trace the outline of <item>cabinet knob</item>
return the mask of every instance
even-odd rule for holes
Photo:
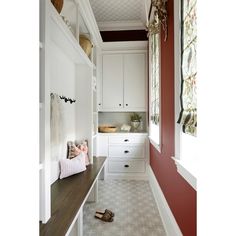
[[[125,138],[124,142],[128,142],[130,140],[126,139]]]
[[[97,104],[100,106],[101,104],[102,103]]]
[[[124,165],[124,167],[128,168],[130,166],[128,165]]]
[[[125,150],[124,153],[129,153],[129,151],[127,150]]]
[[[128,104],[125,105],[128,106]]]
[[[118,105],[121,106],[121,104]]]

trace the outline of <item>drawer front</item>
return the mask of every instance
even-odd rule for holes
[[[143,161],[136,161],[138,160],[130,161],[110,161],[109,159],[108,166],[108,170],[109,172],[118,173],[138,173],[145,172],[145,162]]]
[[[109,157],[114,157],[131,158],[143,158],[144,156],[144,149],[143,145],[137,146],[127,146],[121,145],[123,146],[109,146]]]
[[[135,144],[143,144],[145,141],[146,137],[144,136],[127,136],[129,135],[125,136],[126,135],[122,136],[110,136],[109,139],[109,144],[129,144],[129,143],[133,144],[137,143]]]

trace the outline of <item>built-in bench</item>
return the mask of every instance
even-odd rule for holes
[[[77,221],[77,235],[82,235],[83,210],[83,206],[86,201],[91,197],[91,193],[93,190],[93,200],[96,201],[97,197],[97,183],[98,177],[104,168],[106,157],[98,157],[94,159],[92,165],[87,166],[87,170],[78,174],[68,177],[64,179],[58,179],[51,187],[51,217],[47,223],[45,224],[40,223],[40,236],[60,236],[69,235],[70,232],[76,221]]]

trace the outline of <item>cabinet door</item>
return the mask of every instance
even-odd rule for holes
[[[146,92],[145,94],[146,86],[146,56],[143,52],[138,54],[125,54],[124,57],[124,106],[125,110],[140,111],[145,111],[146,109]]]
[[[102,88],[103,97],[102,108],[106,110],[107,109],[118,110],[122,108],[123,108],[123,57],[120,53],[115,55],[103,55],[103,73]]]
[[[98,135],[98,156],[104,156],[108,157],[108,136],[102,135]]]

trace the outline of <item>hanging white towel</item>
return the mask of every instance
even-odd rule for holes
[[[61,147],[63,143],[64,138],[63,137],[63,125],[62,107],[62,103],[60,98],[59,95],[55,94],[51,94],[51,107],[50,118],[51,138],[51,157],[52,161],[57,160],[60,158],[61,152]]]

